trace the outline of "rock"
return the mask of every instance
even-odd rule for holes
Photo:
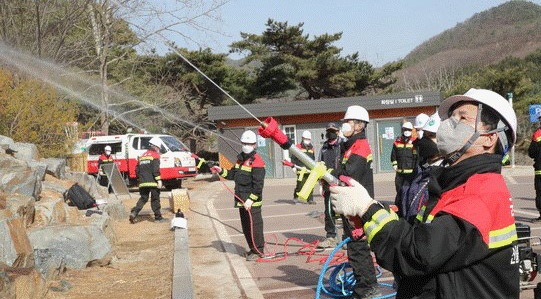
[[[35,209],[34,226],[41,226],[65,224],[69,223],[74,224],[80,222],[77,220],[81,218],[77,208],[68,206],[62,198],[44,198],[40,201],[35,203]]]
[[[36,144],[15,142],[9,147],[12,149],[18,152],[14,153],[14,157],[20,160],[27,162],[35,161],[39,160],[39,152],[36,145],[34,145]]]
[[[33,250],[27,234],[25,226],[21,218],[13,218],[9,219],[4,219],[0,220],[0,252],[2,253],[0,256],[0,262],[5,264],[10,267],[30,267],[34,266],[34,259]]]
[[[47,173],[52,175],[57,178],[62,179],[66,178],[65,177],[66,161],[65,159],[55,158],[50,158],[42,160],[46,163],[47,167]]]
[[[59,269],[64,266],[67,268],[79,269],[85,268],[90,262],[99,260],[105,262],[111,258],[111,254],[112,246],[102,229],[95,225],[63,225],[42,227],[29,230],[28,236],[34,250],[36,268],[43,274]]]
[[[26,195],[18,194],[6,194],[6,209],[10,210],[14,217],[20,217],[26,227],[30,226],[34,222],[35,208],[35,202],[36,202],[34,198]]]
[[[100,205],[100,209],[109,215],[112,219],[119,220],[124,220],[128,218],[129,214],[121,200],[113,199],[108,199],[106,204]]]
[[[30,168],[35,171],[36,175],[36,178],[40,181],[44,181],[45,179],[45,175],[47,171],[49,166],[46,163],[42,162],[35,161],[31,161],[27,163]]]

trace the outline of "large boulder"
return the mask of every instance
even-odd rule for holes
[[[39,152],[37,146],[34,144],[28,143],[14,142],[10,147],[11,149],[16,151],[16,153],[14,153],[14,157],[20,160],[27,162],[35,161],[39,160]]]
[[[37,199],[41,190],[41,181],[38,177],[40,171],[35,169],[31,169],[26,162],[19,160],[7,155],[0,155],[0,181],[0,190],[9,193],[18,193],[22,195],[32,196]]]
[[[82,217],[79,213],[77,207],[71,207],[66,204],[62,198],[58,198],[44,197],[40,201],[35,203],[35,209],[34,226],[40,226],[55,225],[71,223],[78,223],[80,218]]]
[[[5,218],[0,220],[0,262],[10,267],[15,267],[22,268],[34,266],[34,259],[33,250],[28,238],[25,226],[21,218]]]
[[[105,263],[109,262],[112,256],[111,254],[112,246],[109,240],[105,235],[102,229],[96,225],[88,224],[90,225],[64,225],[41,227],[29,230],[28,236],[34,251],[36,268],[45,275],[51,271],[58,271],[58,269],[63,267],[75,269],[81,269],[86,267],[89,263],[94,262],[101,261]]]
[[[10,147],[14,144],[14,142],[12,138],[6,136],[0,135],[0,146],[6,149]]]
[[[33,197],[25,195],[14,193],[16,194],[10,193],[12,194],[0,194],[0,198],[5,198],[6,200],[5,208],[10,211],[13,217],[20,217],[26,227],[32,224],[34,220],[35,208],[35,200]]]
[[[47,173],[52,175],[57,178],[62,179],[66,178],[65,177],[66,161],[66,159],[56,158],[50,158],[42,160],[47,166]]]

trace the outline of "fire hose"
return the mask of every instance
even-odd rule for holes
[[[311,192],[318,181],[322,179],[332,186],[349,184],[350,177],[342,176],[338,179],[328,172],[324,162],[316,162],[298,148],[294,146],[290,139],[279,129],[279,125],[275,119],[269,116],[261,125],[258,130],[259,135],[265,138],[269,138],[276,142],[282,149],[290,151],[288,152],[297,158],[310,169],[310,173],[306,182],[301,190],[298,194],[301,198],[306,199]],[[362,237],[362,222],[359,216],[349,217],[355,228],[352,232],[353,238],[358,238]]]

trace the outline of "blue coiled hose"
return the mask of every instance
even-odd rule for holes
[[[356,282],[352,271],[348,271],[345,269],[351,269],[351,265],[347,262],[329,267],[331,261],[336,252],[342,248],[342,246],[351,241],[350,236],[337,245],[333,250],[322,267],[318,280],[316,292],[316,299],[320,298],[321,291],[330,298],[343,298],[352,296],[354,287]],[[376,297],[373,299],[382,299],[394,297],[396,292]],[[332,271],[329,275],[329,284],[327,288],[323,282],[325,275],[328,271]],[[383,274],[381,269],[378,265],[377,269],[377,273],[376,277],[379,277]],[[378,283],[380,285],[391,288],[394,287],[390,284],[384,283]]]

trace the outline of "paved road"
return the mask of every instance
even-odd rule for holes
[[[314,298],[319,274],[323,263],[331,250],[312,252],[309,243],[319,240],[323,240],[325,236],[323,218],[323,199],[320,195],[315,195],[316,205],[295,204],[292,198],[295,181],[291,179],[267,179],[265,182],[263,211],[265,236],[267,244],[266,251],[275,253],[278,258],[247,263],[242,256],[247,246],[241,231],[238,210],[232,207],[234,199],[227,189],[233,187],[232,182],[217,181],[200,184],[190,193],[192,209],[196,208],[189,221],[199,223],[189,228],[190,240],[190,254],[194,272],[194,282],[197,298],[206,298],[210,295],[215,298]],[[514,169],[505,169],[504,173],[514,200],[515,215],[518,221],[531,225],[532,235],[541,237],[541,223],[531,223],[531,219],[539,216],[535,210],[532,167],[518,167]],[[394,174],[376,174],[375,179],[375,191],[377,199],[389,203],[394,200]],[[389,272],[384,271],[378,279],[379,283],[393,283],[393,278]],[[521,293],[521,298],[527,299],[533,298],[533,291],[527,290]],[[381,290],[383,294],[389,294],[393,290],[382,285]],[[541,245],[536,250],[541,253]],[[337,254],[344,254],[341,249]],[[200,232],[204,227],[205,233]]]

